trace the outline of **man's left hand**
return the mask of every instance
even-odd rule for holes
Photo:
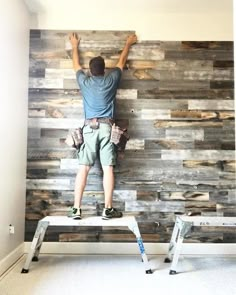
[[[78,48],[80,42],[80,38],[78,37],[77,33],[74,32],[70,34],[69,37],[72,47],[73,48]]]

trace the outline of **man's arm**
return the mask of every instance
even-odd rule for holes
[[[130,47],[137,42],[137,36],[135,34],[128,36],[128,37],[126,41],[126,43],[123,49],[118,62],[116,66],[117,67],[119,67],[122,71],[124,67],[126,63],[126,62],[129,52]]]
[[[71,33],[69,37],[72,47],[72,53],[73,67],[76,72],[81,69],[82,69],[82,65],[81,67],[80,62],[78,48],[80,41],[80,39],[79,39],[77,34],[76,33],[72,33],[72,35]]]

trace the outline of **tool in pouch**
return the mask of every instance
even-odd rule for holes
[[[65,143],[69,146],[77,149],[78,150],[79,150],[84,141],[83,136],[83,128],[79,127],[73,130],[70,130],[65,141]]]
[[[129,139],[130,138],[128,134],[127,129],[123,129],[118,126],[114,124],[112,126],[110,142],[116,145],[118,149],[118,151],[124,151],[126,146],[127,142]]]

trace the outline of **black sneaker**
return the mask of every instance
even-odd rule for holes
[[[122,212],[121,212],[114,208],[104,208],[103,211],[102,215],[102,219],[107,220],[113,218],[121,218],[123,216]]]
[[[72,207],[72,209],[71,207],[68,213],[68,217],[73,218],[73,219],[78,220],[82,218],[82,210],[79,208]]]

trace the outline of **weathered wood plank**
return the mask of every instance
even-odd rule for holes
[[[215,202],[207,201],[209,202],[195,201],[186,201],[185,204],[185,209],[188,215],[194,214],[195,215],[201,215],[201,212],[216,212],[216,204]]]
[[[217,118],[217,115],[219,115],[215,112],[208,112],[185,110],[172,110],[171,113],[171,119],[177,119],[184,120],[182,119],[191,120],[207,120]]]
[[[206,192],[190,191],[185,192],[183,191],[181,192],[160,192],[160,200],[167,201],[175,200],[184,201],[198,201],[202,202],[203,201],[208,202],[209,200],[209,192]]]
[[[160,150],[165,149],[181,149],[179,150],[186,149],[193,149],[194,147],[194,142],[192,141],[182,141],[178,139],[176,140],[169,140],[165,139],[161,140],[156,139],[150,140],[145,140],[145,150],[154,149]]]
[[[203,100],[205,101],[197,100],[189,100],[188,102],[188,106],[189,110],[234,110],[234,101],[230,100],[220,100],[222,101],[216,100]]]
[[[200,160],[184,160],[183,163],[183,167],[192,168],[196,168],[213,167],[221,167],[221,162],[216,161]]]
[[[162,154],[161,158],[164,160],[172,160],[170,159],[177,160],[200,160],[198,159],[205,160],[217,160],[215,161],[222,160],[233,160],[235,159],[235,155],[234,151],[229,151],[209,150],[203,150],[205,151],[199,150],[188,150],[190,151],[184,150],[179,150],[175,151],[169,150],[162,150]]]
[[[234,89],[234,81],[230,80],[232,81],[223,81],[225,80],[217,81],[211,80],[210,83],[210,88],[213,89]]]
[[[204,127],[216,128],[223,127],[223,123],[221,122],[209,121],[201,122],[203,121],[198,122],[186,121],[162,121],[158,120],[160,121],[155,121],[154,126],[157,128],[179,128],[181,127],[193,130],[196,128],[206,128]]]
[[[170,110],[161,109],[142,109],[141,112],[141,119],[145,119],[149,120],[156,119],[162,120],[166,119],[170,119]]]
[[[166,129],[165,135],[165,139],[169,140],[182,141],[189,141],[200,140],[204,140],[204,130],[202,129],[184,129],[178,128],[180,129],[175,128],[173,129]],[[157,126],[156,128],[158,128]]]
[[[153,99],[192,99],[214,99],[214,100],[218,99],[222,100],[233,99],[234,97],[234,91],[231,89],[201,89],[201,91],[193,89],[168,89],[162,90],[155,88],[157,89],[148,90],[144,90],[142,89],[138,90],[138,98]]]
[[[59,129],[63,129],[78,128],[79,126],[83,126],[84,119],[82,118],[77,119],[63,118],[29,118],[28,121],[28,127],[31,128],[40,128]]]
[[[235,138],[234,129],[229,130],[225,130],[222,128],[205,128],[204,131],[204,136],[205,140],[216,140],[216,139],[224,141],[223,140],[233,141]]]
[[[223,164],[223,168],[225,172],[236,172],[236,160],[232,161],[223,161],[222,166]]]
[[[217,119],[221,120],[234,119],[235,117],[235,113],[232,111],[220,111],[214,112],[194,110],[171,110],[171,119],[175,119],[184,120],[182,119],[189,120],[202,120]]]
[[[210,141],[212,140],[207,141],[209,140],[195,140],[194,143],[194,147],[195,149],[208,150],[221,150],[222,148],[222,143],[218,140]]]
[[[178,202],[174,201],[170,202],[166,201],[158,202],[152,201],[148,202],[142,201],[127,201],[125,205],[125,210],[130,211],[144,211],[148,212],[150,211],[169,212],[184,212],[185,207],[183,202]]]
[[[196,70],[205,70],[212,71],[213,67],[213,61],[207,60],[148,60],[131,60],[129,58],[126,65],[128,69],[143,70],[150,69],[157,70],[161,72],[165,70],[167,75],[168,70],[177,71],[181,71],[189,69],[190,70],[194,68]],[[35,63],[35,65],[32,63],[36,68],[41,68],[39,67],[46,68],[44,67],[51,68],[68,69],[72,69],[72,60],[70,59],[49,60],[45,59],[42,60],[38,59],[38,62]],[[118,61],[118,55],[116,59],[114,59],[111,57],[105,56],[105,64],[107,69],[114,68]],[[83,68],[88,69],[89,67],[89,63],[90,59],[87,57],[80,56]],[[221,68],[224,68],[223,64]],[[46,67],[45,65],[46,62]]]
[[[29,75],[30,77],[37,76],[33,73],[36,73],[42,71],[44,72],[44,76],[42,77],[45,77],[45,70],[49,68],[60,68],[61,60],[61,59],[40,59],[36,59],[30,58],[29,61]],[[70,61],[70,69],[72,69],[72,61]]]
[[[70,180],[68,179],[38,179],[34,180],[27,180],[26,184],[28,191],[29,189],[52,190],[70,190],[72,189]]]
[[[230,140],[232,141],[226,140],[227,141],[223,140],[222,139],[221,145],[221,149],[224,150],[235,150],[235,140]]]
[[[46,149],[45,147],[43,148],[28,148],[27,155],[27,159],[30,160],[38,160],[42,159],[43,160],[48,159],[55,160],[53,159],[71,158],[75,158],[76,156],[76,150],[72,148],[60,148]]]
[[[219,68],[217,67],[222,68],[234,67],[234,62],[233,60],[229,61],[225,60],[227,61],[221,60],[217,60],[213,62],[213,67],[215,68]]]
[[[30,109],[29,109],[28,113],[28,117],[31,118],[40,118],[40,117],[42,118],[46,116],[46,114],[45,110],[37,109],[34,110]]]
[[[50,79],[40,78],[29,78],[29,88],[43,88],[52,89],[56,88],[59,89],[63,89],[63,79],[59,78]]]
[[[223,212],[224,214],[224,216],[236,216],[236,204],[222,204],[218,203],[216,206],[217,210],[217,212]]]
[[[36,128],[30,128],[28,125],[28,135],[27,133],[28,139],[39,139],[40,137],[40,129]]]
[[[47,160],[43,161],[28,161],[27,164],[27,168],[34,169],[43,169],[56,168],[54,167],[59,168],[60,166],[60,160],[56,160],[50,161],[51,160]]]
[[[210,81],[206,80],[193,80],[187,80],[181,79],[183,80],[163,80],[159,81],[159,89],[162,90],[166,90],[179,89],[177,90],[186,89],[198,89],[199,91],[202,90],[206,90],[210,89]]]
[[[180,170],[176,169],[170,169],[166,168],[168,169],[159,169],[154,171],[154,175],[153,177],[154,179],[158,179],[160,181],[168,181],[166,180],[172,181],[173,178],[177,184],[180,180],[183,184],[183,182],[196,181],[218,181],[220,178],[218,169],[208,168],[210,169],[201,169],[195,170],[191,169],[186,169],[184,168]]]
[[[233,42],[231,41],[193,41],[182,41],[181,44],[181,48],[186,49],[202,49],[220,50],[218,49],[224,50],[228,50],[233,48]]]
[[[92,40],[97,41],[111,40],[115,41],[116,40],[126,40],[127,36],[130,34],[134,33],[134,31],[128,31],[130,30],[124,31],[100,30],[98,31],[90,30],[72,30],[75,32],[80,36],[81,40],[88,41]],[[49,40],[57,39],[61,39],[68,40],[68,37],[71,32],[71,30],[37,30],[33,30],[32,32],[34,36],[38,35],[39,37],[37,38],[46,39],[51,39]]]
[[[180,59],[205,60],[216,60],[231,61],[234,59],[233,56],[233,50],[215,50],[209,49],[211,50],[198,49],[200,50],[183,50],[179,51],[173,50],[166,50],[165,53],[165,58],[168,59]]]

